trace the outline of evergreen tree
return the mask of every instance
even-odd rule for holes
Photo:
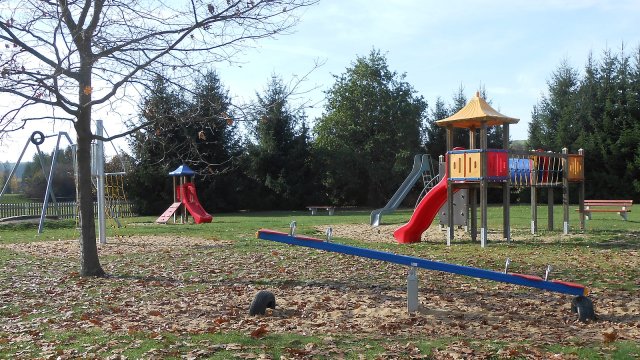
[[[247,167],[249,176],[259,184],[260,203],[253,205],[263,209],[281,209],[302,208],[306,202],[318,193],[313,184],[317,176],[313,173],[313,169],[307,128],[304,123],[305,117],[304,113],[291,108],[288,99],[290,91],[280,78],[273,75],[263,94],[257,94],[256,106],[252,114],[252,124],[251,129],[255,142],[248,145]]]
[[[206,167],[206,171],[202,173],[205,177],[226,171],[233,156],[238,154],[240,147],[236,134],[237,125],[234,121],[230,110],[231,102],[228,92],[223,86],[217,74],[213,71],[209,71],[196,83],[194,96],[189,105],[189,112],[188,116],[198,133],[193,144],[193,156],[189,158],[189,162],[200,168]]]
[[[154,127],[134,133],[130,140],[130,144],[136,163],[128,177],[129,183],[129,196],[136,206],[136,212],[142,215],[156,215],[172,201],[172,183],[167,174],[181,164],[181,150],[185,140],[185,136],[180,136],[180,125],[186,112],[187,102],[177,90],[173,89],[163,77],[157,77],[143,99],[141,107],[140,121],[149,121],[155,123]]]
[[[577,151],[574,147],[580,133],[576,104],[577,100],[577,91],[579,83],[578,73],[565,60],[553,74],[551,79],[548,83],[549,95],[544,97],[535,107],[532,116],[532,120],[529,126],[529,142],[532,147],[559,152],[564,146],[573,151]]]
[[[640,46],[636,48],[633,54],[632,61],[632,66],[630,70],[630,90],[628,95],[629,99],[629,106],[630,120],[632,124],[630,127],[630,132],[636,136],[635,148],[633,145],[629,152],[630,156],[627,160],[630,167],[629,175],[632,180],[635,195],[637,201],[640,196],[640,139],[638,138],[640,135]]]
[[[194,98],[188,103],[190,123],[197,134],[192,145],[191,156],[185,161],[198,171],[198,189],[200,200],[209,211],[224,211],[235,210],[246,205],[245,190],[247,186],[247,178],[240,166],[240,157],[243,151],[238,135],[238,124],[235,120],[231,107],[231,100],[217,73],[209,70],[203,77],[196,82]]]
[[[464,92],[464,87],[460,85],[456,93],[454,93],[452,100],[452,104],[449,111],[450,116],[456,113],[466,106],[468,102],[468,100]],[[452,147],[458,147],[469,148],[469,133],[467,129],[454,128],[453,142]],[[479,146],[479,142],[475,144]]]
[[[425,127],[426,134],[425,147],[428,153],[436,160],[440,155],[444,155],[446,151],[446,128],[436,125],[436,121],[446,118],[450,115],[448,108],[442,99],[438,97],[435,102],[427,117],[427,123]]]
[[[389,69],[386,58],[377,50],[372,50],[368,56],[359,58],[341,75],[335,76],[336,82],[327,93],[327,101],[324,114],[317,122],[315,129],[317,147],[327,167],[323,182],[333,202],[339,204],[379,206],[391,196],[409,171],[412,163],[413,156],[420,152],[421,128],[427,106],[423,98],[416,95],[413,87],[404,80],[405,75],[400,75]]]
[[[585,65],[583,77],[579,77],[578,73],[563,62],[553,74],[549,84],[549,96],[544,98],[534,107],[532,119],[529,129],[529,141],[533,146],[558,151],[563,147],[568,147],[571,153],[581,148],[585,150],[585,173],[588,198],[633,198],[637,200],[640,196],[640,188],[638,180],[640,173],[639,149],[640,139],[640,90],[640,56],[637,49],[633,57],[626,55],[623,47],[617,55],[606,49],[599,62],[590,54]]]

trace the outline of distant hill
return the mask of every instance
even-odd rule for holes
[[[528,140],[512,140],[509,148],[515,150],[529,150]]]

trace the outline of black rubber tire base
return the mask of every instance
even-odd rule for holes
[[[571,306],[571,311],[578,314],[579,321],[584,322],[596,320],[595,314],[592,301],[588,297],[582,296],[578,296],[572,299]]]
[[[250,316],[259,315],[264,315],[267,308],[275,309],[276,304],[275,300],[275,296],[272,292],[265,290],[260,290],[255,296],[250,306],[249,313]]]

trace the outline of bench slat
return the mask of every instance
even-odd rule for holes
[[[584,205],[591,204],[597,206],[605,206],[610,204],[612,206],[623,205],[627,205],[631,206],[634,202],[631,200],[584,200]]]
[[[586,214],[587,218],[591,219],[591,213],[596,212],[600,212],[604,213],[608,212],[617,213],[622,216],[624,220],[627,220],[627,213],[631,212],[631,208],[633,204],[633,200],[583,200],[584,208],[583,212]],[[575,210],[579,212],[579,209]]]

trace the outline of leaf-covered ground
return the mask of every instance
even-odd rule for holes
[[[537,358],[639,357],[640,327],[639,279],[633,275],[640,266],[637,245],[615,251],[605,248],[569,249],[557,272],[582,275],[589,283],[599,320],[581,324],[570,310],[569,296],[438,272],[418,271],[420,310],[412,315],[406,312],[406,268],[398,265],[251,239],[239,241],[183,237],[135,236],[109,238],[108,244],[98,246],[102,263],[109,277],[101,279],[81,278],[76,272],[79,247],[76,241],[51,241],[1,245],[9,255],[0,261],[0,355],[21,358],[264,358]],[[337,236],[389,245],[391,227],[343,226],[333,227]],[[483,252],[466,245],[477,254],[466,258],[465,265],[495,269],[510,245],[501,244]],[[277,306],[264,316],[249,317],[248,308],[255,294],[263,288],[275,293]],[[430,257],[428,243],[416,249],[398,248],[428,258],[461,263],[454,246]],[[521,272],[542,271],[539,264],[546,255],[534,247]]]

